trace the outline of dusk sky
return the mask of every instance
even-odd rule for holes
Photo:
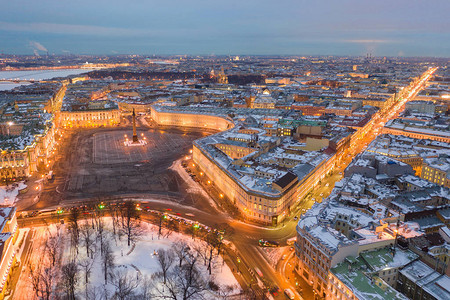
[[[450,0],[379,0],[375,1],[351,0],[304,1],[296,0],[231,0],[225,1],[203,0],[167,0],[163,1],[145,0],[78,0],[74,1],[60,0],[14,0],[3,3],[0,13],[0,52],[31,55],[37,49],[42,55],[47,48],[50,53],[102,54],[237,54],[326,55],[363,55],[370,53],[375,56],[450,56]]]

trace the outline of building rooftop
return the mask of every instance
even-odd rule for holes
[[[356,259],[345,260],[330,270],[330,272],[338,278],[341,282],[345,284],[348,289],[350,289],[357,298],[363,300],[383,300],[398,299],[404,300],[409,299],[388,285],[384,285],[381,287],[375,283],[370,274],[370,270],[360,257]]]

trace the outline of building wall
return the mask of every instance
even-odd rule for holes
[[[2,243],[4,243],[3,254],[1,258],[0,265],[0,284],[1,294],[3,295],[7,286],[8,286],[10,280],[11,274],[11,270],[16,260],[16,255],[14,247],[13,242],[12,243],[13,236],[11,236]]]
[[[333,252],[324,250],[325,247],[316,239],[309,234],[307,230],[297,227],[296,253],[298,260],[298,264],[296,270],[300,276],[302,276],[313,288],[320,296],[328,294],[328,282],[329,270],[336,265],[344,260],[347,256],[352,256],[356,257],[358,252],[358,244],[354,243],[349,245],[343,245],[339,247],[337,251]]]
[[[22,149],[12,150],[0,150],[0,181],[12,181],[21,180],[30,176],[33,172],[37,171],[39,165],[46,166],[53,150],[55,145],[55,129],[52,125],[43,135],[34,135],[34,143]]]
[[[229,199],[234,203],[246,219],[270,225],[273,221],[274,217],[277,223],[282,220],[296,198],[298,192],[295,186],[285,193],[281,193],[268,197],[261,193],[251,192],[243,188],[237,179],[220,167],[214,162],[194,143],[193,154],[194,161],[199,167],[208,177],[217,179],[212,182],[219,190],[226,194]]]
[[[3,247],[3,251],[0,262],[0,298],[2,298],[9,284],[11,276],[11,270],[14,265],[16,261],[16,254],[15,245],[17,237],[19,232],[16,218],[15,209],[12,212],[9,220],[5,221],[6,223],[2,230],[2,234],[10,234],[9,238],[3,241],[4,245]]]
[[[415,157],[396,157],[396,159],[400,161],[408,164],[412,167],[415,172],[415,176],[421,176],[422,171],[422,167],[423,161],[422,157],[418,156],[413,156]]]
[[[0,176],[1,180],[11,180],[16,179],[16,180],[28,177],[31,173],[29,160],[28,157],[28,151],[2,151],[0,155]]]
[[[215,146],[219,149],[223,151],[228,156],[233,159],[241,158],[250,154],[256,151],[256,149],[252,148],[239,146],[228,144],[216,144]]]
[[[76,111],[62,111],[60,115],[61,126],[65,128],[90,127],[108,126],[112,126],[116,125],[120,123],[120,113],[119,109],[113,109],[109,110],[98,110]]]
[[[450,181],[447,177],[447,173],[439,169],[431,167],[425,163],[424,162],[422,170],[421,177],[422,178],[431,182],[450,188]]]
[[[441,136],[430,134],[426,134],[415,132],[400,130],[387,127],[383,127],[382,131],[382,135],[383,134],[404,135],[405,136],[411,137],[417,139],[427,139],[444,142],[446,143],[450,143],[450,138],[448,138]]]
[[[359,298],[354,295],[354,294],[351,289],[350,289],[337,277],[334,274],[330,273],[329,276],[329,283],[327,288],[326,299],[329,300],[355,300]]]
[[[362,101],[362,105],[364,106],[368,105],[380,108],[383,108],[386,102],[386,100],[378,99],[363,99]]]
[[[130,112],[134,111],[132,110],[134,109],[136,113],[141,112],[146,112],[150,111],[152,103],[144,104],[137,104],[122,102],[117,102],[118,106],[120,111]]]
[[[435,104],[431,101],[410,101],[405,104],[405,110],[410,111],[427,114],[434,115],[435,111]]]
[[[177,112],[160,112],[151,107],[151,117],[158,125],[187,127],[204,128],[217,130],[221,130],[220,131],[232,128],[234,126],[231,121],[219,116],[207,115],[196,114],[192,114]]]

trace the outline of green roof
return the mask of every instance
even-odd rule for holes
[[[381,299],[385,300],[394,299],[408,299],[407,297],[400,293],[390,286],[386,284],[379,285],[381,279],[377,276],[373,274],[372,267],[373,266],[377,267],[386,265],[387,261],[389,265],[389,255],[391,258],[391,263],[398,260],[396,259],[392,259],[389,249],[381,249],[361,254],[358,258],[348,257],[329,271],[334,275],[353,292],[358,299]],[[405,254],[408,258],[411,252],[404,254],[405,250],[400,254],[403,263]],[[369,260],[369,267],[365,261],[364,260]]]
[[[364,252],[360,254],[360,255],[373,271],[383,270],[381,269],[397,268],[403,266],[417,259],[418,255],[408,250],[405,251],[400,249],[396,248],[394,256],[391,248],[383,248],[375,250]]]

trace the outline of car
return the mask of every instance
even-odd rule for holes
[[[294,220],[297,220],[299,218],[296,216],[295,215]]]
[[[329,183],[328,184],[327,182],[326,187],[329,187]]]
[[[281,260],[285,260],[287,257],[287,256],[285,253],[283,256],[282,254]]]
[[[279,291],[280,293],[280,288],[277,286],[272,286],[274,287],[270,288],[270,293],[274,296],[278,296]]]
[[[264,247],[278,247],[279,245],[279,243],[275,241],[270,241],[261,239],[258,241],[259,245],[259,246]]]
[[[287,297],[292,300],[295,299],[295,294],[288,288],[289,289],[285,289],[284,292]]]
[[[323,193],[321,193],[320,195],[322,198],[323,194]]]
[[[263,273],[261,271],[258,267],[256,267],[254,268],[256,272],[261,278],[264,277]]]

